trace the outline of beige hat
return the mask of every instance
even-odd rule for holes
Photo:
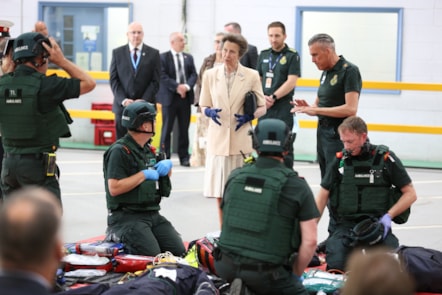
[[[5,20],[0,20],[0,38],[6,37],[10,37],[10,32],[9,34],[10,26],[11,28],[14,24],[13,22]]]

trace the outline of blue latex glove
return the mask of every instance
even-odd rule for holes
[[[166,160],[162,160],[155,164],[154,167],[160,176],[166,176],[169,172],[172,167],[172,161],[169,159],[164,159]]]
[[[254,115],[244,114],[245,115],[235,114],[234,115],[236,119],[238,124],[237,125],[235,129],[235,131],[236,131],[246,123],[254,119]]]
[[[302,283],[304,279],[304,276],[299,276],[299,278],[296,274],[292,273],[292,276],[295,281],[298,281]]]
[[[385,238],[389,232],[391,228],[391,224],[392,220],[391,216],[387,213],[385,214],[384,214],[380,220],[384,227],[384,231],[383,238],[384,240]]]
[[[222,109],[217,109],[219,108],[214,109],[210,108],[206,108],[204,112],[206,116],[211,118],[214,122],[221,126],[221,123],[217,119],[221,117],[218,114],[218,112],[222,111]]]
[[[159,179],[159,174],[157,170],[150,169],[146,169],[141,171],[144,173],[145,180],[153,180],[155,181]]]

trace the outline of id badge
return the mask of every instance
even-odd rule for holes
[[[272,72],[266,72],[265,84],[265,88],[271,88],[272,83],[272,79],[274,75]]]

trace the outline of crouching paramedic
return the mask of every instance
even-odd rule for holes
[[[387,146],[381,145],[376,146],[370,143],[367,136],[367,124],[359,117],[353,116],[345,119],[337,129],[344,146],[344,150],[336,154],[336,159],[328,169],[321,183],[321,187],[316,198],[317,207],[322,214],[328,200],[330,199],[330,208],[336,218],[336,227],[331,232],[326,244],[326,259],[328,268],[345,270],[347,258],[351,251],[357,247],[371,247],[378,245],[394,248],[399,246],[398,238],[391,231],[392,220],[397,223],[403,223],[407,221],[411,204],[416,200],[416,193],[409,176],[399,159]]]
[[[312,192],[307,182],[294,171],[284,166],[284,156],[288,153],[291,142],[291,133],[288,126],[282,120],[270,118],[260,121],[252,134],[253,146],[259,155],[255,162],[236,169],[229,175],[221,205],[224,220],[218,246],[215,252],[215,266],[217,274],[232,284],[231,289],[236,288],[237,281],[243,283],[249,289],[257,294],[307,294],[299,278],[310,261],[315,250],[317,239],[317,227],[316,220],[319,215]]]
[[[77,98],[81,95],[93,90],[96,84],[92,77],[66,58],[53,38],[46,38],[41,34],[33,32],[21,34],[13,41],[13,59],[16,66],[14,71],[4,75],[0,79],[0,119],[4,150],[5,151],[1,179],[1,187],[5,197],[13,191],[27,185],[37,185],[42,186],[54,193],[61,202],[61,195],[58,177],[59,172],[55,159],[55,152],[59,145],[59,137],[71,137],[68,124],[73,122],[63,105],[63,101],[72,98]],[[68,73],[71,78],[64,78],[54,75],[46,76],[48,65],[48,59]]]
[[[131,254],[153,256],[168,251],[179,257],[185,250],[181,237],[169,221],[159,213],[161,197],[169,197],[171,190],[170,176],[172,165],[172,161],[166,159],[162,159],[155,153],[155,149],[150,144],[155,132],[155,123],[156,112],[153,105],[144,101],[135,101],[124,108],[122,116],[122,125],[128,129],[127,134],[110,146],[104,155],[103,165],[108,215],[107,240],[124,243],[126,251]]]

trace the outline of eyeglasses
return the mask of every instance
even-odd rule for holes
[[[133,35],[138,34],[143,34],[143,31],[130,31],[129,33]]]

